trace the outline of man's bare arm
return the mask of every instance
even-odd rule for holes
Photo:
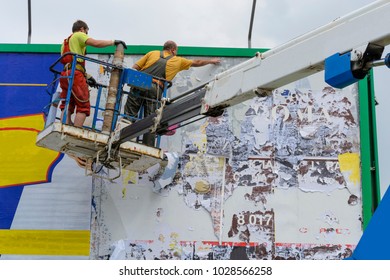
[[[210,64],[218,64],[220,63],[220,59],[214,58],[215,59],[203,60],[193,60],[192,65],[191,63],[191,67],[199,67],[204,66]]]

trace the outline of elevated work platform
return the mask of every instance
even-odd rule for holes
[[[54,73],[54,78],[47,91],[51,97],[50,109],[46,119],[46,128],[38,134],[36,142],[37,146],[60,152],[70,156],[80,158],[86,161],[86,168],[89,168],[89,164],[94,162],[111,169],[125,169],[138,172],[143,171],[158,163],[166,164],[165,155],[158,147],[158,140],[155,148],[138,143],[131,138],[118,142],[115,130],[119,128],[117,124],[118,119],[125,117],[135,122],[139,119],[133,116],[127,116],[121,112],[122,95],[132,93],[123,91],[124,84],[142,90],[150,90],[154,84],[160,83],[164,84],[161,96],[165,98],[167,88],[171,86],[171,82],[131,69],[123,68],[124,48],[120,44],[116,49],[114,56],[114,64],[73,53],[66,53],[61,56],[72,55],[73,59],[71,70],[68,76],[64,76],[60,70],[64,67],[59,63],[61,58],[57,59],[50,67],[50,71]],[[76,127],[66,123],[69,114],[74,114],[68,110],[71,101],[73,82],[76,69],[77,59],[80,59],[106,67],[110,73],[110,81],[109,85],[94,83],[93,87],[97,88],[96,101],[91,106],[94,110],[91,116],[91,123],[82,127]],[[57,88],[60,79],[67,79],[68,86],[66,98],[60,98]],[[55,122],[59,102],[64,102],[64,107],[60,122]],[[156,100],[150,100],[159,106],[160,102],[156,97]],[[100,106],[103,96],[105,104],[104,108]],[[96,127],[99,120],[102,124],[101,128]],[[103,88],[107,91],[103,94]]]
[[[86,159],[96,160],[104,163],[107,158],[107,149],[109,142],[109,135],[93,131],[86,129],[63,124],[59,122],[54,122],[38,134],[36,145],[45,148],[64,153],[69,155]],[[122,168],[133,171],[142,171],[164,160],[164,153],[159,148],[150,147],[130,141],[120,144],[119,149],[110,155],[116,155],[114,161],[110,161],[110,164],[117,169],[120,164]]]

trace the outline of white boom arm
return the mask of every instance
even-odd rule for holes
[[[257,93],[264,91],[271,91],[277,88],[320,71],[324,69],[324,59],[336,53],[344,53],[371,43],[383,46],[390,45],[390,0],[384,0],[375,2],[310,32],[276,48],[267,51],[218,75],[209,83],[202,106],[201,113],[205,114],[214,108],[220,108],[229,107],[255,97]]]

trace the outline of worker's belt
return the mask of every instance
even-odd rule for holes
[[[83,65],[79,63],[77,63],[75,68],[77,69],[75,70],[81,71],[83,73],[87,72],[86,71]],[[72,63],[67,63],[64,67],[64,71],[71,70],[72,66]]]
[[[157,79],[153,78],[152,81],[152,82],[156,84],[162,89],[164,89],[164,83],[161,81]]]

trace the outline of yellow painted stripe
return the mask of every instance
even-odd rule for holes
[[[0,83],[0,86],[24,86],[41,87],[45,87],[49,84],[42,84],[26,83]]]
[[[0,230],[0,254],[32,255],[46,255],[69,256],[89,256],[90,250],[90,230]]]
[[[348,180],[352,182],[356,185],[360,184],[360,159],[359,154],[355,153],[345,153],[343,154],[339,154],[338,157],[341,172],[349,172],[349,175]]]
[[[0,131],[1,129],[22,128],[29,129],[33,129],[41,131],[44,127],[45,123],[44,117],[42,112],[38,114],[24,115],[7,118],[0,119]],[[1,144],[1,139],[0,142]]]

